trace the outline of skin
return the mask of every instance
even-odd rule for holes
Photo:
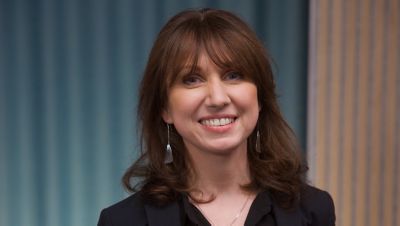
[[[201,54],[194,73],[190,73],[190,65],[180,73],[171,88],[168,95],[168,106],[162,114],[163,119],[166,123],[173,124],[182,138],[191,158],[196,176],[192,183],[202,192],[201,198],[207,198],[214,194],[215,199],[211,202],[198,205],[205,216],[214,224],[225,225],[231,221],[245,203],[244,210],[234,225],[243,225],[255,194],[243,191],[240,185],[250,181],[247,157],[247,139],[256,126],[260,108],[257,99],[257,89],[254,83],[238,72],[218,68],[206,54]]]
[[[166,123],[173,124],[179,133],[183,138],[185,144],[190,153],[200,152],[203,155],[228,155],[236,151],[246,152],[247,139],[256,126],[259,111],[259,107],[257,97],[257,89],[254,83],[246,79],[240,73],[232,71],[225,71],[219,68],[203,53],[199,58],[198,67],[195,73],[189,74],[189,66],[181,72],[169,92],[169,98],[168,107],[163,114],[163,118]],[[213,119],[222,119],[234,121],[225,125],[214,126],[209,124],[218,123]],[[220,120],[219,123],[227,123]]]

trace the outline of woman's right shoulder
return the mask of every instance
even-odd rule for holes
[[[332,197],[328,192],[319,189],[310,185],[306,185],[303,189],[301,195],[300,204],[303,213],[309,224],[307,225],[325,225],[323,226],[331,225],[335,225],[336,218],[335,213],[335,209]]]
[[[147,222],[144,204],[143,200],[139,192],[138,192],[102,210],[98,222],[98,226],[119,226],[140,225],[145,225]]]

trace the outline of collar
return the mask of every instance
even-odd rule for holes
[[[302,226],[302,216],[298,202],[293,208],[289,209],[285,209],[280,207],[277,203],[272,200],[271,196],[268,191],[263,191],[258,194],[251,207],[250,212],[252,209],[257,216],[253,218],[256,222],[267,213],[272,212],[275,218],[277,226]],[[248,221],[249,225],[254,225],[256,224]]]
[[[251,217],[246,219],[245,225],[256,225],[263,217],[271,212],[272,206],[272,201],[268,192],[266,191],[261,191],[255,198],[249,209],[249,215],[251,212]]]
[[[261,192],[257,197],[251,208],[257,208],[257,213],[261,215],[272,210],[275,217],[276,222],[277,226],[302,226],[303,219],[301,213],[299,204],[296,204],[293,208],[289,209],[284,209],[280,207],[272,201],[268,192]],[[166,225],[177,226],[181,226],[180,211],[178,201],[175,201],[165,206],[161,207],[154,206],[149,204],[145,204],[145,209],[149,225],[150,226],[162,226]],[[257,203],[264,201],[269,202],[269,205],[260,205],[260,208],[257,207]]]
[[[284,209],[280,207],[276,204],[274,204],[272,210],[275,217],[277,226],[301,226],[303,225],[303,221],[302,214],[298,202],[295,206],[290,209]]]
[[[145,204],[145,210],[147,217],[149,226],[163,226],[167,225],[176,226],[181,226],[180,213],[178,202],[179,201],[175,201],[171,203],[170,203],[165,206],[159,207],[153,205],[147,204]]]

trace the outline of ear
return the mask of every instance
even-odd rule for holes
[[[162,111],[162,117],[165,123],[169,124],[173,124],[173,120],[171,116],[169,111],[165,109],[165,110]]]

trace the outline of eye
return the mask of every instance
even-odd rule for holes
[[[235,71],[231,71],[227,72],[224,76],[224,79],[229,80],[241,80],[245,77],[240,73]]]
[[[187,75],[182,78],[182,83],[187,86],[195,86],[201,83],[203,80],[201,76],[196,74],[189,74],[191,75]]]

